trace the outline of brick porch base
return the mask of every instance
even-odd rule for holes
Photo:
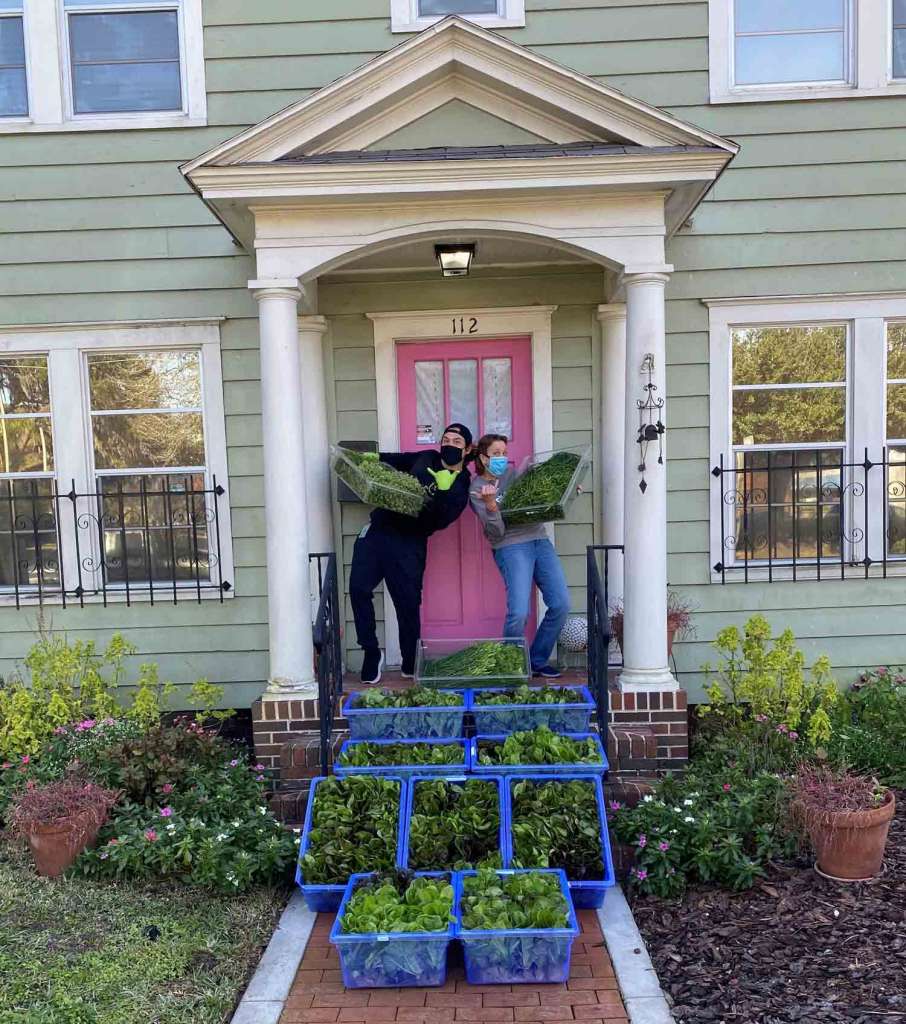
[[[557,985],[518,985],[468,986],[457,950],[451,950],[446,984],[440,988],[345,989],[342,983],[337,953],[327,940],[335,915],[319,914],[279,1024],[382,1024],[387,1021],[411,1024],[443,1024],[509,1022],[524,1024],[562,1024],[583,1020],[595,1024],[624,1024],[628,1019],[594,910],[579,910],[577,914],[582,931],[574,944],[569,982]]]

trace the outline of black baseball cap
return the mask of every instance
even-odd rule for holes
[[[459,433],[463,438],[467,447],[471,445],[473,441],[472,433],[463,423],[454,422],[445,427],[444,433]]]

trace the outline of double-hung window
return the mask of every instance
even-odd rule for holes
[[[417,32],[445,17],[456,15],[473,21],[486,27],[517,27],[525,24],[525,0],[390,0],[392,32]]]
[[[217,324],[88,327],[66,331],[29,330],[0,336],[0,592],[20,601],[30,595],[83,602],[92,596],[174,600],[180,596],[222,595],[232,589],[230,527],[218,329]]]
[[[887,94],[906,91],[906,0],[709,0],[709,77],[712,102],[742,102]]]
[[[0,131],[79,130],[204,124],[206,114],[201,0],[24,0],[0,0]]]

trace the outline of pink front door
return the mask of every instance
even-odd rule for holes
[[[442,342],[397,343],[401,451],[438,446],[445,424],[460,421],[470,428],[476,441],[483,433],[499,433],[510,437],[509,458],[516,465],[533,450],[531,342],[528,337]],[[422,636],[441,639],[501,636],[506,604],[503,584],[475,514],[468,507],[457,522],[430,538],[422,607]]]

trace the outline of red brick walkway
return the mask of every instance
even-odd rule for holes
[[[455,953],[451,953],[446,985],[436,988],[346,990],[342,984],[337,953],[328,941],[333,915],[319,914],[281,1019],[281,1024],[375,1024],[395,1021],[410,1024],[456,1024],[460,1022],[517,1022],[521,1024],[563,1024],[582,1020],[593,1024],[627,1022],[627,1017],[594,910],[579,910],[578,915],[582,931],[573,946],[570,979],[567,984],[538,986],[524,985],[471,986],[465,981],[462,966],[455,966]]]

